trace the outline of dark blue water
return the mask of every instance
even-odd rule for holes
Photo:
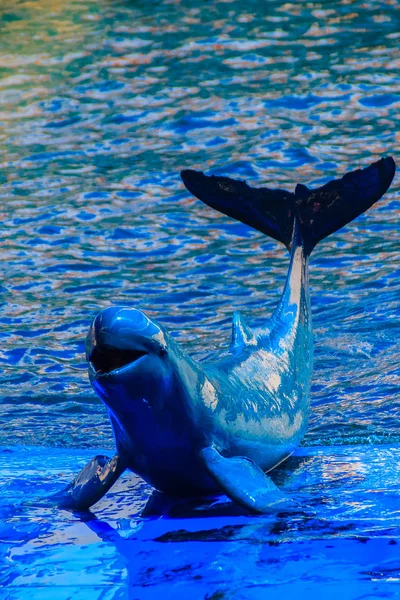
[[[199,359],[228,345],[233,310],[241,310],[252,324],[260,324],[277,304],[288,265],[286,250],[272,240],[212,211],[188,195],[178,177],[179,170],[187,167],[243,178],[252,184],[293,189],[296,182],[319,184],[389,154],[398,155],[400,123],[400,6],[397,0],[322,2],[147,0],[2,0],[0,8],[0,82],[1,210],[0,247],[2,269],[0,327],[0,445],[43,446],[25,472],[19,453],[7,455],[5,498],[12,501],[11,477],[23,496],[32,470],[34,484],[29,493],[39,493],[44,482],[38,472],[51,447],[87,448],[89,454],[67,451],[69,477],[96,446],[112,448],[113,441],[105,411],[88,384],[83,341],[92,318],[102,308],[116,303],[139,307],[163,323]],[[352,536],[363,536],[362,493],[358,477],[376,451],[387,486],[398,463],[378,445],[399,443],[400,387],[399,177],[379,205],[319,245],[312,256],[311,283],[316,348],[312,398],[312,419],[304,442],[306,446],[358,445],[367,454],[348,471],[348,486],[358,491],[345,521],[353,523]],[[40,563],[36,539],[64,539],[61,559],[77,574],[80,564],[70,535],[49,526],[50,515],[15,516],[16,535],[4,539],[6,561],[18,561],[14,552],[26,555],[26,580],[18,569],[8,571],[9,598],[18,598],[20,583],[30,599],[39,580],[52,585]],[[242,584],[256,594],[266,577],[256,551],[235,578],[230,570],[254,544],[230,545],[228,533],[220,564],[210,555],[209,561],[224,580],[207,579],[198,598],[251,597],[238,591]],[[136,514],[132,497],[143,503],[150,490],[137,488],[125,497],[127,515],[109,522],[131,540],[129,515]],[[369,583],[382,572],[367,556],[370,567],[353,571],[373,596]],[[100,545],[110,581],[117,572],[124,582],[130,568],[108,566],[108,547]],[[362,546],[341,547],[331,577],[340,570],[341,556],[355,556]],[[327,481],[316,471],[314,503],[324,512],[325,501],[315,491]],[[153,581],[166,581],[155,565],[160,555],[154,550],[147,567],[156,569]],[[82,590],[60,592],[58,598],[85,597]],[[54,575],[59,567],[45,552],[42,558]],[[54,485],[64,470],[55,453]],[[104,586],[95,598],[121,597]],[[372,505],[369,518],[377,524],[382,507]],[[176,582],[185,581],[184,563],[178,560]],[[207,543],[198,559],[198,575],[211,546]],[[275,541],[268,528],[259,534],[263,544]],[[323,527],[314,523],[311,539],[319,541]],[[331,489],[334,504],[341,500],[341,487]],[[387,586],[400,575],[392,564]],[[327,471],[343,476],[342,462]],[[372,480],[371,489],[384,490],[384,482]],[[295,570],[286,581],[307,577]],[[96,573],[97,557],[84,573]],[[53,585],[70,585],[70,574]],[[86,535],[80,523],[75,539]],[[272,554],[270,566],[284,559]],[[258,537],[257,519],[250,527]],[[373,552],[386,557],[382,546]],[[24,523],[37,533],[27,534]],[[229,592],[229,578],[236,582]],[[349,456],[359,452],[348,447]]]

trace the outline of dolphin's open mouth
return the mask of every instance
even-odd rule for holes
[[[141,350],[122,350],[117,348],[102,346],[101,348],[95,347],[92,351],[89,357],[90,362],[94,368],[95,372],[99,375],[109,373],[135,362],[140,358],[146,355],[148,353]]]

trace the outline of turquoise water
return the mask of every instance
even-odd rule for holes
[[[281,3],[277,2],[105,1],[28,0],[0,4],[1,229],[2,281],[0,376],[1,416],[0,443],[84,447],[114,444],[104,409],[89,386],[83,352],[85,335],[93,315],[114,302],[139,307],[166,325],[197,358],[227,346],[232,313],[238,308],[255,324],[271,312],[279,297],[288,264],[287,252],[272,240],[212,211],[188,195],[179,179],[179,170],[188,167],[245,178],[250,184],[293,187],[296,182],[319,184],[386,154],[397,154],[400,126],[400,6],[398,2]],[[312,257],[311,278],[316,350],[312,395],[313,417],[304,444],[382,443],[399,440],[399,338],[398,177],[379,206],[321,244]]]

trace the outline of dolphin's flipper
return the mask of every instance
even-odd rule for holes
[[[251,460],[245,457],[237,457],[225,458],[211,445],[200,452],[200,456],[206,468],[223,492],[232,500],[253,512],[259,513],[282,512],[299,512],[299,507],[295,502],[286,496],[258,466]]]
[[[105,495],[125,469],[118,454],[116,454],[112,459],[99,455],[95,457],[88,463],[68,486],[59,492],[45,499],[41,499],[38,503],[74,510],[87,510]]]

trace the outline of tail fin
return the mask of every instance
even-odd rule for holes
[[[185,170],[181,172],[182,180],[189,191],[208,205],[227,215],[232,217],[284,243],[289,250],[296,216],[299,220],[307,254],[311,253],[316,244],[351,221],[364,212],[380,199],[390,186],[395,173],[395,163],[392,157],[383,158],[366,168],[347,173],[340,179],[331,181],[319,188],[312,190],[301,184],[297,185],[294,193],[282,189],[252,188],[243,181],[217,176],[208,176],[193,170]]]

